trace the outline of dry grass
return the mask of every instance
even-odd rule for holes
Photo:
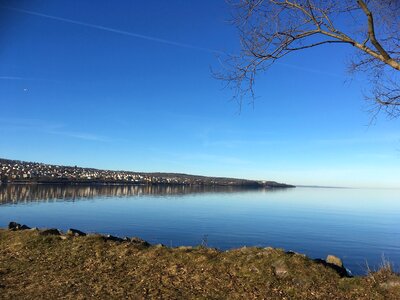
[[[386,268],[363,277],[341,278],[333,269],[317,263],[302,255],[286,253],[282,250],[269,248],[244,248],[223,252],[204,247],[192,248],[188,247],[172,248],[157,246],[149,247],[141,243],[118,242],[106,241],[101,236],[69,237],[63,239],[59,236],[44,236],[33,230],[17,231],[0,230],[0,299],[205,299],[399,299],[400,291],[400,277]]]

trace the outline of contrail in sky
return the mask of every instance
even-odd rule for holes
[[[0,76],[0,80],[20,81],[37,81],[54,82],[59,82],[59,81],[51,79],[39,78],[24,77],[16,76]]]
[[[160,38],[126,31],[116,29],[99,25],[92,24],[60,17],[49,15],[28,10],[22,9],[6,6],[0,6],[1,7],[14,11],[31,15],[54,20],[87,27],[127,36],[150,41],[174,46],[184,48],[192,49],[210,53],[218,54],[223,55],[229,55],[229,54],[220,50],[213,49],[195,46],[193,45],[177,42]],[[276,64],[291,68],[293,68],[307,72],[331,76],[334,77],[343,77],[336,74],[309,68],[300,67],[292,64],[288,64],[280,62],[276,62]],[[0,78],[1,79],[14,79],[12,78]]]
[[[223,51],[207,48],[200,47],[188,44],[173,41],[151,36],[125,31],[103,26],[88,23],[69,19],[50,15],[40,13],[23,9],[15,8],[14,7],[2,6],[3,7],[15,11],[27,14],[45,18],[64,22],[96,29],[114,33],[155,42],[171,45],[179,47],[193,49],[211,53],[220,54],[225,54]]]
[[[0,80],[26,80],[26,78],[13,76],[0,76]]]

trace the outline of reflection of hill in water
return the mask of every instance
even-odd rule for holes
[[[40,201],[55,200],[59,199],[65,201],[70,201],[84,199],[89,199],[99,197],[124,197],[146,195],[183,195],[199,193],[227,193],[260,190],[265,190],[263,189],[238,187],[230,186],[167,186],[163,185],[123,186],[79,186],[57,185],[0,185],[0,204],[8,204],[25,202]]]

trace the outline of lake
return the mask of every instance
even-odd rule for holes
[[[2,185],[0,189],[0,226],[5,228],[10,220],[26,224],[31,227],[54,227],[64,230],[75,228],[88,232],[95,232],[120,236],[137,236],[153,243],[162,243],[168,246],[193,245],[206,244],[223,250],[244,246],[275,247],[302,253],[314,258],[324,258],[330,253],[342,258],[346,267],[354,274],[366,274],[368,264],[371,269],[379,267],[383,257],[393,263],[399,271],[400,257],[400,190],[313,188],[300,188],[269,190],[261,189],[243,189],[230,187],[150,186],[76,186]]]

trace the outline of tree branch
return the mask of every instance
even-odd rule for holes
[[[357,0],[357,2],[360,7],[364,13],[367,17],[368,21],[368,35],[371,42],[378,51],[382,57],[380,59],[388,64],[394,68],[398,70],[400,70],[400,63],[397,62],[391,58],[391,57],[378,41],[376,37],[375,31],[374,20],[372,12],[368,9],[368,7],[364,1],[362,0]],[[362,44],[365,48],[365,43]]]
[[[389,60],[392,58],[389,55],[376,39],[375,31],[373,14],[372,13],[368,8],[366,4],[363,0],[357,0],[358,5],[359,5],[367,17],[368,19],[368,34],[371,41],[371,42],[383,57],[384,59]]]

